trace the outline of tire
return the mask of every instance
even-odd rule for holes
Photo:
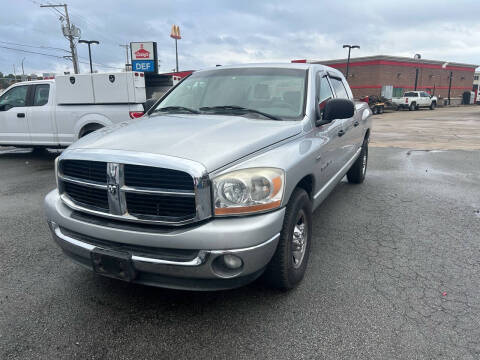
[[[372,114],[375,115],[378,113],[378,110],[376,106],[372,108]]]
[[[311,248],[312,232],[312,204],[310,199],[305,190],[297,187],[292,194],[286,209],[284,221],[277,248],[264,274],[264,278],[268,284],[272,287],[283,290],[290,290],[300,283],[304,276],[306,269]],[[299,247],[298,251],[293,250],[295,245]],[[303,227],[299,226],[303,224]]]
[[[369,140],[365,139],[362,146],[362,149],[359,156],[347,173],[347,179],[349,183],[359,184],[364,182],[365,177],[368,163],[368,141]]]
[[[378,109],[378,114],[382,114],[384,111],[384,107],[382,106],[381,105]]]
[[[436,102],[434,101],[433,101],[430,106],[430,110],[435,110],[436,106]]]
[[[395,111],[399,111],[400,110],[400,106],[396,106],[395,109]]]
[[[409,107],[409,111],[413,111],[416,110],[416,104],[413,102],[412,102]]]

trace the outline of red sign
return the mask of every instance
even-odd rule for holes
[[[143,48],[143,44],[140,44],[140,49],[134,53],[137,59],[148,59],[150,56],[150,52],[146,50]]]

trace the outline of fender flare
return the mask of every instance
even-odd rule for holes
[[[88,125],[99,125],[102,127],[104,127],[112,125],[113,123],[109,118],[103,115],[96,113],[89,113],[91,114],[86,114],[81,117],[76,123],[74,128],[75,140],[78,140],[79,138],[80,133],[83,128]]]

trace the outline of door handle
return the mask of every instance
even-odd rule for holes
[[[343,130],[339,130],[338,133],[339,138],[340,137],[344,135],[345,133],[345,131]]]
[[[25,113],[17,113],[17,117],[20,118],[25,118]]]
[[[353,125],[355,126],[353,127],[357,127],[359,124],[358,120],[357,122],[356,120]]]

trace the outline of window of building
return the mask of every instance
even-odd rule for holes
[[[402,97],[404,92],[404,89],[402,88],[394,88],[393,90],[392,97]]]
[[[474,77],[474,80],[478,80],[479,78],[478,74],[477,76],[476,74]]]

